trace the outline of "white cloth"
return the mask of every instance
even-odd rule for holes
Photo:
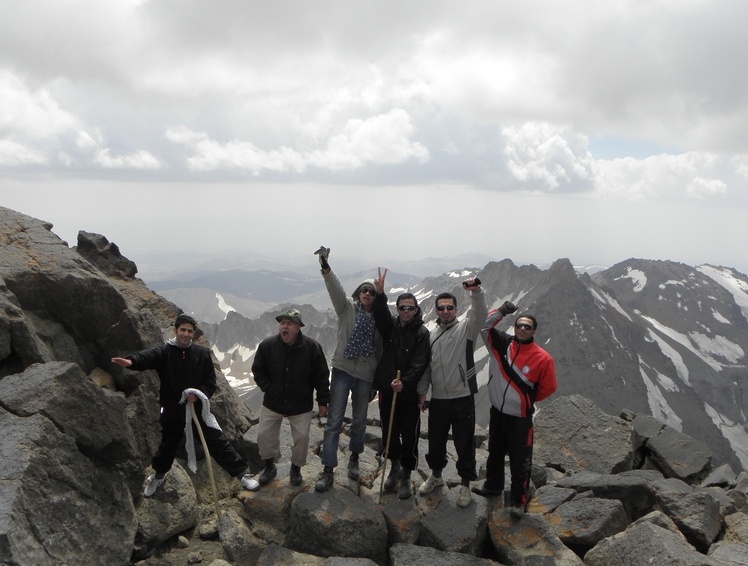
[[[210,411],[210,402],[206,395],[201,391],[193,388],[188,388],[183,391],[179,404],[186,404],[188,394],[194,394],[201,400],[202,408],[202,419],[205,424],[213,429],[222,430],[217,421]],[[197,470],[196,459],[193,434],[192,429],[192,411],[189,407],[186,411],[185,424],[185,442],[188,459],[188,467],[195,474]]]

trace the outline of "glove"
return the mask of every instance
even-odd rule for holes
[[[509,301],[505,301],[502,306],[499,307],[498,310],[503,316],[510,314],[516,311],[518,307]]]
[[[318,250],[313,253],[319,256],[319,261],[322,269],[329,269],[329,264],[327,260],[329,256],[330,252],[330,248],[327,248],[321,245]]]

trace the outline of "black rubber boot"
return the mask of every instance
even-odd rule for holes
[[[359,455],[351,453],[348,465],[348,474],[349,478],[353,480],[358,481],[360,477],[359,460]]]
[[[274,458],[270,458],[265,460],[265,469],[260,476],[258,480],[260,485],[265,485],[274,479],[277,475],[277,469],[275,465]]]
[[[301,468],[293,464],[292,463],[290,473],[290,481],[291,485],[295,486],[299,486],[302,481]]]
[[[400,480],[402,476],[402,468],[399,460],[393,460],[391,468],[387,478],[384,483],[384,489],[391,490],[395,488]]]
[[[330,488],[333,484],[334,480],[334,469],[329,466],[325,466],[323,472],[318,480],[315,485],[315,491],[319,492],[323,492]]]
[[[400,482],[400,486],[398,492],[398,498],[403,500],[408,498],[412,495],[411,476],[411,470],[403,470],[402,477]]]

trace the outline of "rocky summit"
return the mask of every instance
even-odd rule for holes
[[[385,565],[580,564],[595,565],[688,564],[711,565],[748,564],[748,474],[725,464],[714,467],[710,447],[653,416],[621,406],[613,416],[582,394],[558,395],[541,404],[535,419],[534,490],[526,513],[507,508],[502,497],[484,498],[474,494],[468,508],[456,506],[459,481],[453,459],[444,471],[445,485],[422,497],[416,489],[429,473],[425,460],[428,431],[424,417],[417,470],[413,477],[413,496],[402,501],[394,491],[380,494],[384,463],[381,454],[381,431],[376,400],[370,406],[366,448],[360,459],[361,479],[353,483],[341,465],[329,492],[316,493],[312,487],[322,468],[319,457],[324,421],[313,419],[309,457],[300,486],[290,485],[290,430],[284,424],[276,478],[256,492],[243,491],[238,482],[213,465],[216,500],[206,458],[199,460],[196,475],[177,462],[154,498],[141,497],[150,459],[158,443],[158,377],[152,372],[132,372],[111,364],[110,359],[162,343],[179,308],[152,292],[136,277],[137,267],[103,236],[81,232],[73,249],[57,237],[49,224],[0,207],[0,564],[14,565],[259,565],[374,564]],[[229,440],[258,474],[262,467],[256,443],[256,419],[218,371],[219,391],[210,404]],[[486,431],[477,430],[478,464],[484,476]],[[347,440],[342,438],[339,461],[347,461]]]

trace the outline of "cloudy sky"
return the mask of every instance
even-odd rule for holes
[[[748,75],[746,71],[748,2],[692,0],[526,1],[299,1],[89,0],[0,1],[0,204],[53,223],[55,232],[74,245],[78,229],[103,233],[135,261],[155,253],[305,255],[324,243],[340,255],[370,257],[373,263],[475,252],[540,265],[567,256],[575,265],[611,264],[633,257],[726,265],[748,273]]]

